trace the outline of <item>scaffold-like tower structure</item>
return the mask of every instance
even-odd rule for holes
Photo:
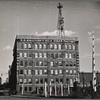
[[[65,35],[64,32],[64,17],[62,17],[62,10],[60,10],[64,7],[63,6],[60,2],[57,7],[59,9],[58,16],[58,21],[57,28],[58,36],[64,36]]]

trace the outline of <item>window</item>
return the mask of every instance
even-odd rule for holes
[[[35,58],[38,58],[38,53],[35,53]]]
[[[40,75],[42,75],[42,70],[40,70]]]
[[[28,83],[31,84],[32,83],[32,79],[28,79]]]
[[[39,53],[39,57],[42,58],[42,53]]]
[[[20,61],[20,66],[23,66],[23,61]]]
[[[51,83],[54,83],[54,79],[51,79]]]
[[[32,66],[32,61],[29,61],[29,66]]]
[[[43,84],[43,79],[40,79],[40,83]]]
[[[26,49],[27,48],[27,44],[24,44],[24,49]]]
[[[38,75],[38,70],[35,70],[35,75]]]
[[[24,70],[24,74],[26,75],[27,74],[27,70]]]
[[[24,90],[27,91],[27,87],[24,87]]]
[[[38,45],[36,43],[35,45],[35,49],[38,49]]]
[[[66,66],[68,66],[68,61],[64,62],[66,63]]]
[[[32,87],[29,87],[29,91],[32,91]]]
[[[20,51],[19,56],[22,57],[22,53]]]
[[[23,82],[23,80],[21,79],[19,79],[20,84],[24,83]]]
[[[45,74],[47,74],[47,70],[45,68],[44,73]]]
[[[75,45],[73,45],[73,50],[75,50]]]
[[[69,54],[69,58],[72,58],[72,56],[73,55]]]
[[[47,78],[46,79],[45,77],[44,82],[47,82]]]
[[[53,70],[51,70],[51,74],[53,74]]]
[[[50,62],[51,68],[53,66],[53,62]]]
[[[39,49],[42,49],[42,44],[39,44]]]
[[[28,44],[28,48],[31,49],[31,44]]]
[[[68,70],[66,70],[67,75],[68,74]]]
[[[54,49],[57,49],[57,44],[55,44],[54,47]]]
[[[65,45],[65,49],[69,48],[68,47],[66,43]]]
[[[39,61],[36,61],[36,66],[39,66]]]
[[[22,87],[20,87],[20,93],[22,91]]]
[[[62,66],[62,62],[60,60],[59,62],[59,66]]]
[[[32,53],[30,51],[28,54],[28,57],[32,57]]]
[[[61,78],[60,77],[60,82],[63,83],[63,79]]]
[[[46,49],[46,44],[43,45],[44,49]]]
[[[44,61],[44,66],[47,66],[47,61]]]
[[[50,44],[50,49],[53,49],[53,44]]]
[[[61,49],[61,44],[60,45],[59,43],[58,48]]]
[[[58,75],[58,70],[55,70],[55,75]]]
[[[32,70],[28,70],[28,74],[31,75],[32,74]]]
[[[56,80],[57,84],[59,81],[57,77]]]
[[[72,70],[70,70],[70,74],[72,74]]]
[[[76,70],[74,70],[74,74],[76,74]]]
[[[66,58],[68,58],[68,54],[66,52],[65,57]]]
[[[28,62],[29,61],[25,60],[25,66],[28,66]]]
[[[23,70],[20,70],[20,74],[23,74]]]
[[[27,57],[27,53],[24,53],[24,57]]]
[[[39,61],[39,66],[43,66],[43,62],[41,61]]]
[[[44,58],[47,58],[47,54],[45,52],[44,54]]]
[[[62,70],[59,70],[59,74],[62,74]]]
[[[39,83],[39,79],[35,79],[35,83],[38,84]]]
[[[24,79],[24,83],[27,84],[27,79]]]
[[[57,54],[59,55],[59,58],[62,58],[62,53]]]
[[[69,49],[71,49],[71,45],[69,43]]]

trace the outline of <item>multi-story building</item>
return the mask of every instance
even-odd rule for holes
[[[36,91],[37,95],[40,91],[44,94],[44,90],[45,86],[44,84],[45,82],[47,83],[47,87],[52,87],[52,95],[54,94],[55,88],[55,83],[58,90],[57,92],[59,95],[60,87],[61,82],[62,84],[64,89],[67,90],[67,86],[69,85],[69,87],[73,87],[73,83],[74,81],[79,79],[79,55],[78,42],[79,44],[77,37],[71,37],[63,36],[65,37],[55,36],[43,36],[25,35],[17,35],[15,40],[15,44],[13,52],[14,60],[12,64],[11,70],[13,82],[11,79],[11,88],[13,85],[13,90],[16,90],[18,94],[19,93],[22,93],[22,89],[24,94],[25,93],[29,93],[33,91]],[[50,84],[51,81],[51,86]],[[49,93],[49,88],[48,91]]]

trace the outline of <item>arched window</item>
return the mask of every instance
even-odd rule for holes
[[[54,49],[57,49],[57,44],[55,44],[54,47]]]
[[[72,70],[70,70],[70,74],[72,74]]]
[[[75,45],[73,45],[73,50],[75,50]]]
[[[32,47],[30,43],[28,45],[29,50],[30,48],[31,50],[31,46]]]
[[[38,44],[35,44],[35,49],[38,49]]]
[[[44,43],[43,48],[46,49],[46,44],[45,45]]]
[[[71,49],[71,45],[69,43],[69,49]]]
[[[61,44],[60,45],[59,43],[58,48],[61,49]]]
[[[53,44],[50,44],[50,49],[53,49]]]
[[[42,49],[42,44],[39,44],[39,49]]]
[[[65,49],[68,49],[68,47],[66,43],[65,45]]]
[[[24,47],[25,50],[27,48],[27,44],[25,42]]]

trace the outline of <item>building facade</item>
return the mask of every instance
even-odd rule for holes
[[[14,89],[12,89],[17,91],[17,93],[23,94],[30,93],[34,91],[38,94],[40,94],[40,91],[43,95],[44,94],[45,86],[44,84],[47,83],[47,90],[49,94],[49,89],[51,86],[52,90],[51,94],[53,95],[55,90],[55,85],[56,83],[57,94],[59,95],[61,83],[63,86],[63,91],[65,91],[64,93],[66,94],[68,86],[69,84],[69,87],[73,87],[73,83],[75,80],[79,80],[79,50],[78,46],[79,42],[77,38],[78,37],[71,37],[63,36],[65,37],[53,36],[43,36],[25,35],[17,35],[15,41],[15,45],[13,51],[14,60],[11,67],[11,74],[12,72],[11,77],[14,81],[14,83],[11,83]],[[14,78],[13,76],[14,73]],[[16,85],[15,83],[16,81]]]

